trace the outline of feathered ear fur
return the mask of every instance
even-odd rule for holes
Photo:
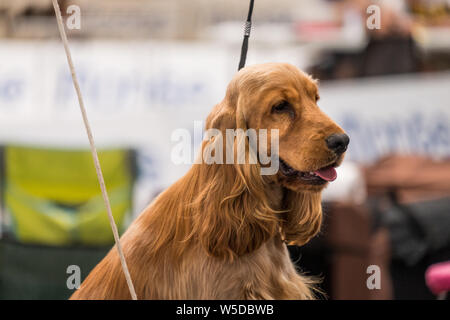
[[[320,193],[299,193],[284,189],[283,207],[277,207],[269,200],[274,197],[269,195],[270,189],[265,179],[261,176],[259,163],[253,164],[249,163],[250,157],[256,157],[255,150],[251,150],[247,138],[243,135],[239,135],[231,141],[223,138],[223,164],[209,164],[203,163],[198,165],[196,175],[202,187],[192,204],[195,208],[194,226],[193,233],[198,235],[200,241],[210,255],[231,259],[249,253],[257,249],[265,242],[280,232],[288,243],[300,245],[305,244],[319,231],[322,219]],[[225,99],[213,109],[207,120],[206,129],[218,129],[222,133],[222,137],[226,137],[226,129],[247,129],[243,108],[243,104],[248,102],[238,95],[233,82],[229,86]],[[225,157],[227,148],[233,148],[234,160],[238,159],[236,155],[238,143],[245,141],[246,164],[226,164]],[[202,150],[220,140],[213,138],[203,142]]]
[[[231,260],[236,257],[254,251],[277,233],[279,226],[279,212],[272,207],[268,200],[267,189],[264,181],[260,173],[260,167],[258,163],[254,164],[249,163],[249,159],[255,156],[254,151],[249,149],[249,144],[245,135],[239,135],[231,139],[223,139],[223,164],[201,164],[198,173],[201,179],[210,179],[199,184],[204,186],[192,204],[197,207],[198,214],[194,219],[194,227],[205,249],[213,256],[224,257]],[[228,94],[223,102],[216,106],[207,120],[206,129],[216,128],[222,132],[222,137],[226,136],[226,129],[247,129],[239,104],[239,97],[233,95],[229,87]],[[245,142],[246,164],[236,164],[238,147],[239,142]],[[225,156],[230,147],[235,158],[234,164],[226,164]],[[217,139],[203,142],[203,151],[207,145],[217,143]]]
[[[283,214],[282,225],[282,231],[285,241],[289,244],[301,246],[305,244],[320,231],[322,219],[321,194],[316,192],[299,192],[287,191],[283,200],[286,210]]]

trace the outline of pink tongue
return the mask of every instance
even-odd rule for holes
[[[323,179],[327,181],[333,181],[337,178],[337,174],[335,169],[333,167],[329,167],[327,168],[321,169],[314,172],[317,175]]]

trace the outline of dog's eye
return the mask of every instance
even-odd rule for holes
[[[272,107],[272,112],[279,113],[287,112],[291,113],[293,110],[292,111],[292,106],[287,101],[283,101],[277,104]]]

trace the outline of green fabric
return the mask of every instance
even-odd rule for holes
[[[9,146],[4,149],[5,173],[5,205],[10,224],[8,228],[10,233],[21,242],[54,245],[71,245],[75,244],[96,245],[104,245],[113,243],[113,237],[90,152],[86,151],[78,151],[43,149]],[[113,215],[119,230],[123,228],[126,215],[131,212],[132,174],[129,152],[122,150],[108,150],[99,152],[99,156],[111,204]]]

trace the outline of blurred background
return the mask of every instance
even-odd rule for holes
[[[303,272],[323,277],[322,287],[328,299],[436,299],[426,284],[425,272],[432,264],[450,260],[450,0],[276,0],[256,0],[247,63],[290,62],[320,79],[320,107],[345,129],[351,139],[346,161],[338,170],[338,178],[324,192],[324,226],[321,234],[305,247],[289,247],[293,260]],[[64,20],[70,18],[74,11],[66,11],[73,4],[80,8],[80,29],[66,29],[98,149],[116,221],[122,231],[151,201],[158,193],[176,180],[190,167],[186,164],[177,165],[171,160],[174,130],[183,128],[192,134],[192,160],[202,138],[202,123],[213,106],[223,98],[227,84],[237,70],[248,3],[242,0],[81,0],[73,1],[59,0]],[[79,265],[83,279],[111,247],[113,240],[97,181],[76,97],[50,0],[0,0],[0,299],[65,299],[73,292],[66,285],[68,265]],[[380,288],[368,289],[368,266],[380,267]],[[366,10],[376,4],[380,10],[380,29],[367,28],[375,12]]]

